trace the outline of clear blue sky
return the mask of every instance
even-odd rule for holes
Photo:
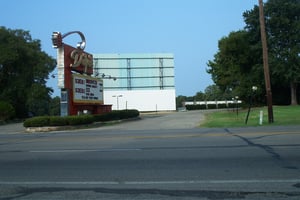
[[[175,58],[175,73],[176,95],[194,96],[198,91],[204,91],[207,86],[213,84],[211,77],[206,71],[208,60],[212,60],[218,49],[218,40],[232,32],[244,28],[243,12],[251,9],[258,4],[258,0],[10,0],[1,2],[0,25],[7,28],[28,30],[34,39],[41,39],[42,50],[56,59],[56,50],[52,48],[51,37],[53,31],[64,33],[71,31],[80,31],[84,33],[87,43],[85,50],[90,53],[173,53]],[[75,46],[79,39],[78,35],[68,36],[64,42]],[[48,83],[55,91],[54,95],[60,96],[60,92],[57,86],[57,79],[51,79]]]

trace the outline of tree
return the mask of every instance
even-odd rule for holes
[[[207,72],[212,74],[212,79],[224,94],[238,96],[243,99],[247,100],[249,95],[250,89],[253,85],[261,85],[262,83],[263,72],[261,64],[257,64],[257,59],[262,57],[257,54],[257,46],[251,43],[257,44],[251,41],[251,35],[246,31],[239,31],[235,32],[231,32],[227,37],[223,37],[219,42],[219,49],[217,53],[214,57],[214,60],[207,63],[208,67]]]
[[[258,86],[257,96],[260,102],[264,102],[265,86],[263,73],[261,40],[260,35],[259,10],[258,6],[254,6],[252,10],[244,12],[244,20],[246,24],[244,30],[230,33],[227,37],[220,39],[218,52],[214,55],[214,60],[208,62],[208,68],[207,72],[211,74],[214,82],[219,86],[222,91],[226,91],[229,88],[242,98],[246,100],[249,95],[252,86]],[[273,90],[273,102],[280,104],[285,104],[288,100],[293,104],[297,104],[297,87],[300,80],[300,36],[299,32],[300,28],[300,0],[269,0],[265,5],[266,27],[269,49],[269,56],[271,79],[271,83]],[[290,87],[290,98],[285,95],[287,87]]]
[[[206,100],[211,101],[219,100],[223,100],[223,93],[219,88],[217,85],[211,85],[207,87],[206,86],[205,92]]]
[[[0,102],[0,122],[3,121],[8,120],[14,117],[15,113],[15,111],[12,105],[7,102],[1,101]]]
[[[198,101],[205,101],[206,99],[206,94],[200,91],[201,92],[197,92],[195,96],[195,100]]]
[[[300,45],[300,37],[299,33],[300,25],[300,0],[269,0],[264,6],[265,17],[268,42],[269,57],[271,78],[271,82],[273,90],[274,99],[281,103],[288,101],[282,98],[287,95],[282,95],[286,88],[290,88],[290,104],[294,105],[297,104],[297,87],[300,77],[300,63],[299,59]],[[259,25],[259,19],[258,6],[256,6],[251,11],[247,11],[244,13],[244,17],[246,24],[246,30],[254,37],[259,37],[260,28]]]
[[[272,75],[280,78],[281,83],[283,82],[289,84],[291,93],[291,105],[298,105],[297,96],[297,90],[298,84],[300,80],[300,33],[300,0],[270,0],[265,4],[266,10],[266,17],[268,28],[269,42],[270,56],[270,62],[273,68]]]
[[[176,107],[178,108],[183,107],[183,104],[186,100],[186,96],[184,96],[180,95],[176,97]]]
[[[48,78],[48,74],[54,69],[56,64],[54,59],[49,56],[44,52],[41,49],[40,41],[32,39],[28,31],[20,30],[19,29],[15,30],[7,29],[4,27],[0,27],[0,99],[8,102],[13,105],[16,111],[16,116],[22,118],[27,116],[28,112],[36,112],[39,114],[47,114],[47,110],[46,108],[49,102],[51,93],[53,92],[51,88],[46,87],[46,81]]]
[[[60,115],[60,97],[56,96],[57,97],[52,98],[50,102],[49,110],[49,114],[52,116],[56,116]]]
[[[41,116],[47,114],[49,114],[49,106],[51,99],[51,98],[48,94],[49,92],[47,88],[40,84],[34,83],[28,88],[27,95],[26,104],[25,104],[27,108],[33,115],[37,116]]]

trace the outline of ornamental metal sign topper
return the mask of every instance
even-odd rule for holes
[[[79,31],[72,31],[65,34],[61,34],[60,32],[53,32],[52,36],[52,40],[53,48],[57,49],[57,58],[58,80],[58,86],[61,90],[61,116],[70,115],[75,115],[87,109],[90,113],[99,114],[103,112],[111,111],[111,105],[103,105],[103,83],[102,79],[91,77],[93,73],[93,55],[84,51],[86,45],[86,41],[84,35]],[[72,34],[77,34],[81,37],[81,41],[77,43],[76,47],[73,47],[67,44],[63,43],[63,39]]]
[[[70,70],[73,71],[77,72],[81,74],[85,74],[89,75],[93,74],[93,55],[83,51],[86,45],[86,41],[84,35],[79,31],[72,31],[62,35],[60,32],[53,32],[52,37],[52,43],[54,48],[58,49],[58,56],[60,55],[64,55],[64,59],[57,59],[58,67],[58,69],[61,69],[65,67],[70,67]],[[63,43],[63,38],[64,38],[72,34],[78,34],[82,41],[77,43],[77,48],[75,48]],[[60,89],[64,87],[60,87],[60,83],[59,85]]]
[[[52,40],[53,48],[58,48],[62,46],[63,45],[62,40],[64,38],[69,35],[77,33],[81,38],[82,41],[80,42],[78,42],[77,47],[78,48],[82,50],[84,50],[86,43],[85,36],[79,31],[72,31],[67,33],[66,33],[62,35],[61,34],[60,32],[53,32],[52,36]]]

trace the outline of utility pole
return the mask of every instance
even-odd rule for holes
[[[272,98],[272,94],[270,80],[269,68],[268,59],[268,52],[266,36],[265,27],[265,22],[263,8],[263,1],[261,0],[259,0],[259,9],[260,23],[261,35],[263,54],[263,58],[264,72],[266,91],[267,100],[268,112],[268,119],[269,123],[273,123],[274,121],[273,115]]]

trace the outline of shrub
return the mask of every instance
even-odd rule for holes
[[[67,116],[66,119],[68,125],[77,125],[90,124],[94,122],[94,117],[91,115],[80,115],[78,116]]]
[[[94,119],[96,122],[100,122],[109,121],[108,116],[105,112],[104,114],[100,114],[94,115]]]
[[[207,109],[207,105],[203,104],[199,106],[201,110]]]
[[[200,110],[207,109],[205,104],[200,104],[202,105],[199,104],[195,104],[197,105],[186,105],[186,109],[189,110]]]
[[[104,122],[109,121],[118,120],[120,119],[120,115],[118,111],[114,111],[110,112],[101,114],[94,115],[94,118],[96,122]]]
[[[207,107],[208,105],[208,109],[216,109],[217,107],[217,105],[215,104],[208,104]]]
[[[25,120],[23,124],[24,127],[38,127],[49,126],[49,116],[42,116],[40,117],[36,117],[30,118]]]
[[[108,121],[119,120],[120,120],[120,111],[114,111],[106,113]]]
[[[187,105],[185,106],[187,110],[196,110],[197,109],[197,105]]]
[[[235,108],[236,106],[236,104],[234,103],[228,103],[228,108]]]
[[[79,125],[90,124],[96,121],[101,122],[117,120],[131,118],[140,116],[139,115],[139,111],[137,110],[122,110],[120,111],[114,111],[102,114],[96,115],[90,115],[68,116],[64,117],[56,116],[50,116],[36,117],[30,118],[25,120],[23,124],[24,127],[33,127],[54,126],[75,125]]]
[[[4,101],[0,101],[0,122],[1,120],[5,121],[11,119],[15,116],[15,110],[13,106],[9,103]]]
[[[225,104],[218,104],[218,108],[221,109],[227,108],[227,105]]]
[[[52,126],[63,126],[68,124],[67,118],[65,117],[55,116],[51,116],[49,119],[49,125]]]
[[[138,110],[132,109],[130,110],[126,110],[114,111],[102,114],[96,115],[94,115],[95,121],[100,122],[110,121],[117,120],[126,119],[131,118],[138,117],[140,113],[139,112]]]
[[[139,111],[134,109],[130,110],[121,110],[119,115],[120,119],[125,119],[137,117],[139,116]]]
[[[201,104],[198,104],[194,105],[187,105],[185,106],[187,110],[200,110],[209,109],[213,109],[220,108],[218,109],[227,108],[227,105],[225,104],[217,104],[219,105],[213,104],[206,104],[208,105],[203,104],[199,105]],[[235,104],[227,104],[230,106],[233,105],[231,106],[235,106]]]

